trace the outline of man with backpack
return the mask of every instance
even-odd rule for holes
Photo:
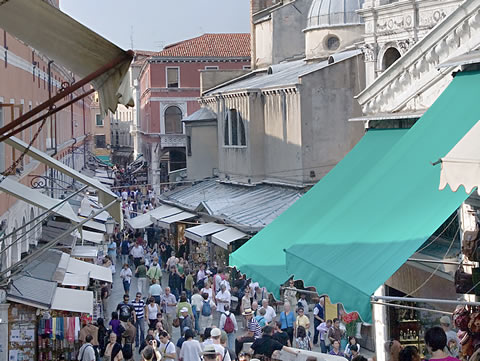
[[[83,361],[94,361],[96,360],[96,356],[95,351],[91,342],[93,338],[91,335],[87,335],[84,343],[81,347],[78,354],[78,359],[76,360]]]
[[[209,296],[207,293],[203,293],[202,296],[203,297],[202,306],[200,312],[200,331],[202,332],[207,328],[212,327],[213,317],[213,309],[215,309],[215,305],[212,300],[209,300]]]
[[[238,330],[237,322],[234,314],[230,311],[230,307],[227,305],[225,305],[224,310],[220,318],[219,328],[227,333],[228,343],[228,348],[234,351],[235,343],[235,334]]]
[[[118,304],[116,310],[117,311],[119,315],[120,321],[124,323],[122,326],[125,328],[125,324],[132,316],[133,318],[133,322],[136,323],[136,315],[134,307],[129,301],[129,296],[130,295],[126,294],[123,297],[123,302]]]

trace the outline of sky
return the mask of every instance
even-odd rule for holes
[[[133,39],[133,49],[159,51],[166,45],[182,40],[192,38],[207,33],[234,33],[250,31],[249,18],[249,6],[250,0],[60,0],[60,8],[64,12],[125,50],[132,48],[131,44]]]

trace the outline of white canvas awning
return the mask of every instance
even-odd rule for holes
[[[89,283],[89,278],[88,274],[81,274],[65,273],[63,281],[60,283],[64,286],[85,287],[87,287]]]
[[[199,242],[206,241],[208,236],[221,231],[227,228],[227,226],[217,223],[211,222],[196,226],[186,229],[185,233],[185,237],[193,240]]]
[[[114,184],[114,180],[110,178],[100,177],[96,176],[95,178],[101,183],[106,185],[109,186],[113,186]]]
[[[126,221],[132,229],[140,229],[148,227],[152,225],[154,221],[182,212],[182,210],[178,208],[165,205],[156,208],[144,214],[139,215]]]
[[[80,275],[88,275],[90,278],[112,283],[112,276],[111,269],[103,266],[97,265],[72,258],[70,258],[69,263],[67,267],[67,273],[70,273]]]
[[[86,291],[57,287],[51,305],[51,309],[56,310],[75,312],[93,314],[93,303],[94,299],[92,291]]]
[[[75,246],[72,250],[70,255],[72,256],[70,257],[87,258],[96,258],[98,254],[98,252],[97,247],[93,246]],[[68,266],[67,268],[67,273],[68,271]]]
[[[87,231],[89,230],[82,229],[82,233],[81,235],[79,231],[72,232],[72,235],[78,238],[78,239],[82,239],[82,234],[83,236],[83,240],[97,244],[101,244],[104,239],[104,235],[102,233]]]
[[[158,222],[159,227],[166,229],[169,229],[171,224],[196,217],[196,215],[192,213],[186,212],[182,212],[177,214],[163,218],[159,219]]]
[[[96,180],[89,177],[67,166],[43,152],[33,147],[28,148],[28,144],[15,137],[11,137],[4,141],[14,148],[22,152],[26,151],[26,154],[42,163],[63,173],[86,185],[93,187],[98,192],[99,200],[104,206],[115,200],[119,201],[108,209],[109,212],[115,220],[123,227],[123,216],[120,201],[115,193],[114,193],[107,187]],[[0,5],[0,9],[3,10],[2,4]],[[0,16],[0,24],[1,20],[2,16]]]
[[[224,230],[217,233],[213,234],[211,238],[213,243],[214,243],[223,248],[228,250],[228,246],[233,242],[240,239],[246,238],[248,235],[234,228],[230,227],[228,227],[228,228]]]
[[[47,196],[36,190],[28,187],[16,181],[9,177],[4,178],[0,176],[0,190],[14,196],[14,197],[37,207],[47,210],[61,203],[61,201]],[[55,208],[52,212],[53,212],[74,222],[79,223],[79,219],[68,202],[64,202],[64,203]]]
[[[106,227],[104,223],[102,223],[92,220],[90,220],[83,224],[84,227],[86,227],[105,233],[106,231]],[[86,218],[80,217],[79,217],[82,221]]]
[[[445,157],[441,159],[441,169],[439,190],[443,190],[448,183],[453,192],[457,191],[462,184],[468,194],[476,187],[480,195],[480,120],[450,151]]]
[[[92,81],[93,86],[99,93],[101,111],[105,114],[109,108],[114,114],[118,103],[133,106],[133,99],[126,75],[132,60],[132,55],[123,50],[43,0],[15,0],[0,2],[0,24],[4,30],[31,46],[57,63],[61,64],[70,70],[76,75],[83,78],[115,60],[123,58],[118,64]]]

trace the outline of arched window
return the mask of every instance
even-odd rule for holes
[[[246,146],[246,134],[245,125],[241,117],[239,112],[235,109],[229,109],[225,117],[224,135],[225,145],[240,146]]]
[[[392,47],[386,50],[384,54],[382,62],[383,62],[383,70],[385,70],[389,68],[393,63],[401,57],[401,54],[396,48]]]
[[[182,112],[180,108],[176,106],[169,106],[165,111],[165,134],[182,134],[183,132],[182,121],[181,123],[182,117]]]

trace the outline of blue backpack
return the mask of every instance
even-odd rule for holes
[[[210,302],[207,300],[208,301],[203,301],[202,309],[201,314],[206,317],[211,316],[212,313],[211,308]]]

